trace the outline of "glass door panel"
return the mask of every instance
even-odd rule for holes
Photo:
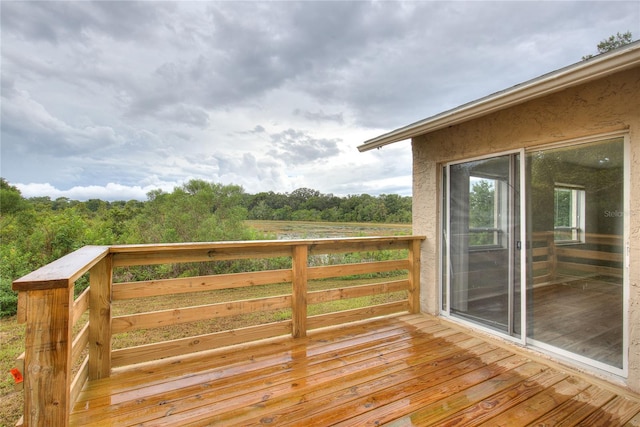
[[[528,175],[528,223],[529,253],[527,289],[527,335],[534,343],[569,353],[616,368],[623,368],[623,288],[624,186],[624,139],[618,138],[602,142],[529,152],[526,157]]]
[[[492,158],[450,165],[444,176],[448,187],[448,196],[444,210],[449,216],[443,219],[448,222],[442,246],[446,248],[443,276],[448,283],[449,311],[451,315],[469,320],[511,335],[520,335],[520,283],[519,232],[520,228],[519,185],[519,154],[511,154]]]

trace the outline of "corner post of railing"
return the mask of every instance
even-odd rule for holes
[[[421,241],[416,239],[408,241],[409,251],[409,269],[408,276],[409,284],[408,299],[410,312],[415,314],[420,312],[420,279]]]
[[[31,282],[24,283],[18,280],[13,283],[13,289],[23,293],[23,318],[26,324],[25,334],[24,379],[24,411],[23,426],[68,426],[70,407],[70,388],[72,380],[72,327],[71,323],[74,298],[74,282],[43,281],[38,283]]]
[[[292,273],[293,277],[292,286],[292,336],[295,338],[305,337],[307,332],[307,293],[308,267],[308,245],[294,245],[292,252]]]
[[[112,255],[108,255],[89,270],[90,277],[89,324],[89,348],[88,375],[91,380],[109,377],[111,370],[111,326],[112,314],[111,310],[112,302]]]

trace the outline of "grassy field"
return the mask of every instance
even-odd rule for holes
[[[275,236],[275,238],[284,240],[289,239],[325,238],[346,237],[379,236],[410,235],[412,231],[411,224],[394,224],[360,223],[322,222],[298,221],[265,221],[251,220],[246,222],[249,226],[254,228],[259,231]]]
[[[405,224],[322,223],[318,222],[260,221],[248,221],[248,225],[276,239],[289,239],[372,236],[406,235],[411,234],[411,225]],[[15,360],[24,350],[24,325],[17,324],[15,317],[0,319],[0,404],[0,427],[7,427],[15,425],[22,413],[22,391],[14,391],[14,381],[9,372],[15,365]],[[178,338],[184,336],[242,327],[251,324],[271,322],[290,318],[290,311],[280,311],[225,318],[214,321],[134,332],[113,337],[113,348],[119,348]],[[150,298],[143,300],[131,300],[114,303],[113,314],[118,315],[127,313],[152,311],[175,307],[206,304],[290,293],[290,284],[235,289],[198,295],[190,294]],[[402,292],[389,295],[382,295],[309,306],[309,314],[313,315],[333,311],[344,310],[366,305],[376,304],[406,298],[406,293]],[[309,284],[310,290],[316,290],[352,286],[391,279],[387,278],[367,279],[333,280],[317,281]]]
[[[4,427],[13,426],[18,420],[22,411],[22,392],[18,392],[14,391],[14,381],[9,372],[11,368],[15,367],[15,360],[24,350],[24,326],[16,322],[15,317],[0,319],[0,367],[2,374],[0,377],[0,426]]]

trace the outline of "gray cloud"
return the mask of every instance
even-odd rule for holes
[[[275,158],[283,160],[287,164],[297,165],[303,163],[322,161],[340,154],[339,145],[340,140],[334,139],[314,138],[304,132],[292,129],[284,130],[286,131],[271,135],[272,149],[268,151],[268,154]]]
[[[3,131],[16,140],[21,140],[23,144],[10,144],[8,148],[13,148],[19,151],[25,148],[34,149],[41,153],[48,153],[55,152],[60,155],[69,155],[96,150],[105,145],[118,145],[123,141],[114,129],[108,126],[92,125],[77,127],[71,125],[53,115],[43,106],[31,98],[28,93],[11,87],[8,91],[2,93],[2,103],[1,118],[3,125]]]
[[[343,113],[339,113],[329,114],[321,110],[313,112],[299,109],[295,109],[293,112],[294,115],[303,117],[308,120],[315,122],[335,122],[339,124],[344,124],[345,122],[343,115]]]
[[[414,2],[322,1],[260,2],[0,1],[2,73],[1,136],[2,176],[13,183],[42,184],[31,188],[79,189],[123,185],[144,189],[156,182],[161,188],[196,177],[243,185],[249,191],[288,191],[304,186],[335,194],[410,190],[410,153],[405,145],[392,153],[358,154],[355,148],[361,141],[572,63],[595,50],[596,43],[611,34],[628,30],[640,37],[640,9],[636,0],[615,2]],[[375,177],[362,178],[365,170],[376,170]]]
[[[153,29],[162,15],[166,16],[175,10],[175,5],[169,2],[155,3],[152,8],[148,2],[122,1],[118,2],[90,1],[32,1],[28,2],[2,2],[2,24],[5,31],[23,38],[46,42],[53,44],[88,42],[91,35],[97,33],[116,39],[128,40],[135,39],[151,39]]]
[[[197,106],[178,103],[160,110],[157,114],[157,118],[164,118],[178,123],[201,128],[207,127],[210,121],[208,112],[204,108]]]

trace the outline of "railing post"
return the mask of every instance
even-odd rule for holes
[[[111,370],[111,323],[112,315],[111,311],[112,295],[112,255],[104,257],[100,262],[90,269],[90,288],[89,333],[89,348],[88,375],[91,380],[109,377]]]
[[[25,322],[25,348],[23,377],[24,401],[24,414],[23,423],[27,426],[68,426],[72,403],[73,358],[74,284],[86,272],[101,261],[110,252],[107,246],[86,246],[12,282],[12,288],[19,293],[19,320]]]
[[[409,243],[409,263],[410,267],[408,272],[409,288],[408,294],[409,310],[412,313],[420,313],[420,279],[421,257],[420,253],[421,249],[421,242],[418,240],[411,240]]]
[[[297,245],[293,247],[292,260],[292,269],[293,279],[292,286],[293,290],[292,307],[292,334],[294,338],[306,337],[307,328],[307,280],[308,272],[307,268],[308,260],[308,249],[307,245]]]
[[[73,305],[73,287],[71,283],[68,287],[32,290],[26,292],[25,304],[26,320],[24,375],[24,426],[68,426],[70,411],[70,387],[72,379],[71,360],[72,335],[70,322]]]

